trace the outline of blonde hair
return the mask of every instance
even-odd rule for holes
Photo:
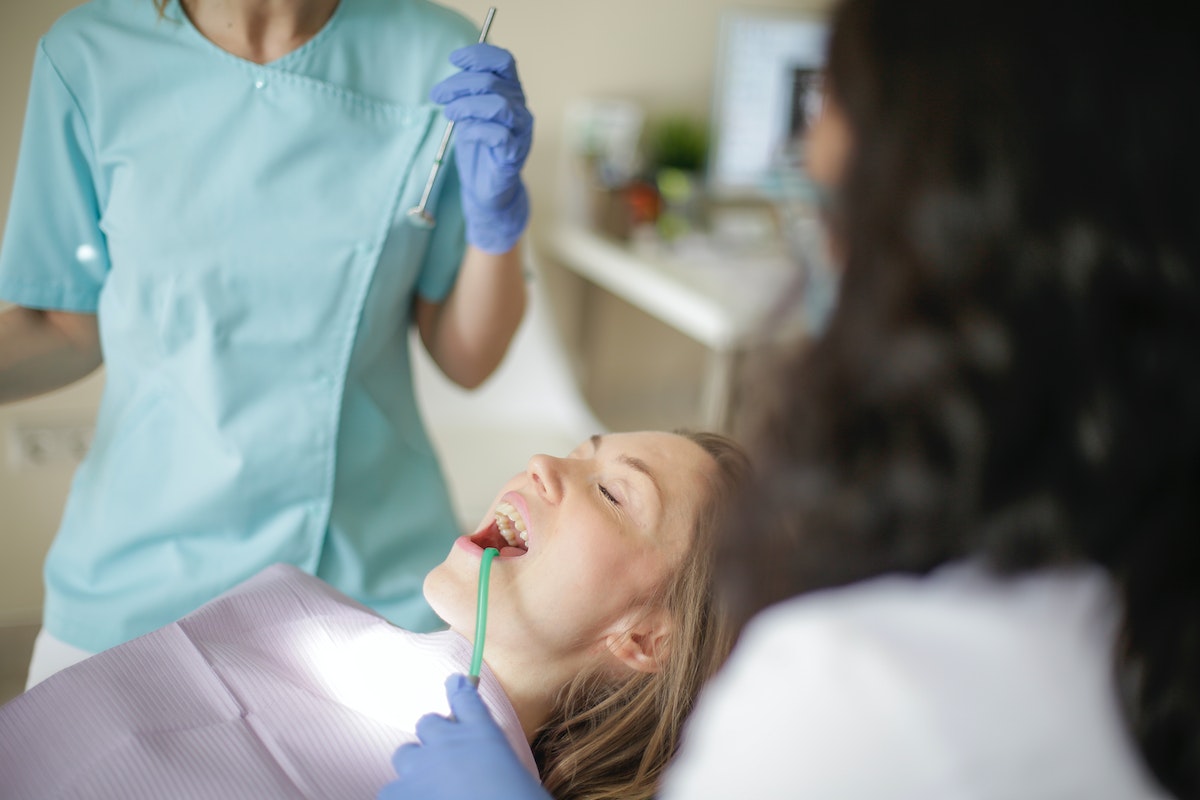
[[[732,628],[718,604],[714,590],[714,535],[728,505],[750,476],[750,464],[743,450],[732,440],[718,434],[681,430],[673,432],[697,444],[714,460],[717,468],[710,480],[708,495],[696,518],[693,539],[677,571],[660,591],[660,602],[673,621],[669,649],[661,670],[655,673],[630,672],[617,676],[600,666],[575,678],[561,690],[553,717],[536,735],[533,746],[545,788],[559,800],[634,800],[652,797],[664,769],[677,748],[681,730],[702,685],[721,666],[732,645]]]

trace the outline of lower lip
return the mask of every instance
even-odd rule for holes
[[[460,536],[455,542],[454,548],[461,549],[472,557],[478,559],[482,559],[484,549],[472,541],[470,537],[466,536]],[[497,555],[496,560],[514,560],[517,558],[524,557],[524,552],[519,556],[509,556]]]
[[[461,549],[477,558],[482,558],[483,548],[475,544],[469,537],[464,535],[459,537],[455,542],[455,547]]]

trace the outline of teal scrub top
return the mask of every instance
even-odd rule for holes
[[[420,596],[423,576],[443,559],[458,533],[442,476],[414,402],[407,346],[414,294],[438,302],[452,289],[465,245],[454,163],[442,170],[433,207],[439,224],[429,231],[405,223],[405,211],[420,198],[445,122],[427,96],[430,86],[452,72],[448,52],[477,40],[476,26],[456,13],[423,0],[342,0],[326,26],[308,44],[263,66],[233,56],[201,36],[174,2],[161,19],[151,0],[95,0],[64,16],[39,43],[10,212],[0,257],[0,298],[27,307],[97,313],[107,377],[90,452],[78,470],[46,568],[45,628],[76,648],[99,651],[168,623],[275,562],[288,562],[324,579],[408,629],[425,631],[439,624]]]

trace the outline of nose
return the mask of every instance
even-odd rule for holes
[[[557,503],[562,499],[564,489],[563,474],[564,465],[563,460],[544,454],[539,454],[532,457],[527,465],[526,472],[531,479],[540,496],[549,503]]]

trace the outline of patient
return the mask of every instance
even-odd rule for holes
[[[737,445],[714,434],[643,432],[592,437],[564,459],[538,455],[504,487],[476,534],[458,539],[443,563],[426,576],[425,596],[450,629],[433,635],[403,632],[325,584],[287,565],[270,568],[171,625],[96,656],[53,676],[0,709],[0,795],[27,798],[66,796],[208,798],[370,797],[394,775],[388,760],[399,743],[415,740],[415,720],[430,712],[447,713],[443,680],[469,668],[482,548],[495,545],[480,694],[529,769],[559,798],[638,798],[652,795],[698,689],[728,653],[730,637],[710,592],[712,526],[749,469]]]

